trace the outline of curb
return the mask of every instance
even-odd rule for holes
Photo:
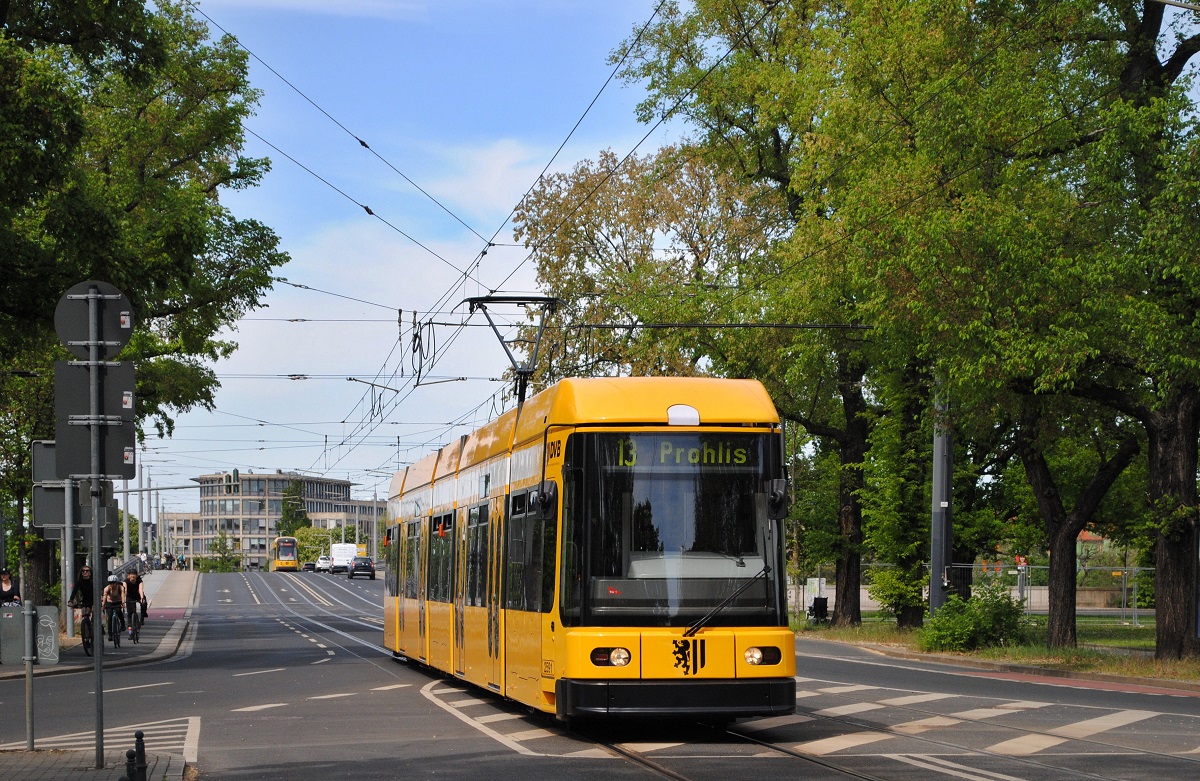
[[[174,655],[183,641],[190,623],[187,618],[175,620],[153,651],[145,655],[103,663],[104,670],[134,666],[160,661]],[[93,664],[64,664],[49,666],[41,666],[34,664],[33,669],[33,677],[70,674],[94,669]],[[24,678],[26,673],[23,668],[18,670],[0,672],[0,680]]]

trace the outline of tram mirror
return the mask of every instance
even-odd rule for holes
[[[768,484],[768,517],[773,520],[781,520],[787,517],[789,506],[787,491],[787,483],[786,479],[779,478],[770,480]]]
[[[550,519],[554,517],[557,504],[557,485],[554,481],[548,480],[542,482],[539,488],[531,497],[536,507],[537,512],[539,519]]]

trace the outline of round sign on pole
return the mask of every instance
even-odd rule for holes
[[[60,299],[55,310],[55,330],[61,341],[74,356],[90,360],[89,341],[90,322],[89,317],[89,298],[95,297],[99,313],[99,359],[104,360],[112,358],[126,345],[132,335],[133,317],[131,302],[118,288],[106,282],[92,280],[75,284]]]

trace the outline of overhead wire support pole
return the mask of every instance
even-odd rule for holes
[[[469,305],[471,314],[478,310],[482,311],[508,357],[516,375],[518,404],[524,404],[529,380],[534,372],[547,317],[557,311],[558,299],[553,297],[537,296],[496,296],[495,295],[464,299]],[[489,304],[512,304],[521,306],[540,305],[541,314],[534,346],[528,361],[524,364],[518,363],[508,343],[500,332],[487,308]]]

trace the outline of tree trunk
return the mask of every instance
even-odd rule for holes
[[[1076,543],[1078,532],[1073,524],[1061,523],[1050,535],[1050,554],[1048,588],[1047,644],[1051,648],[1073,648],[1077,646],[1076,611],[1077,606],[1076,571]]]
[[[1197,439],[1200,434],[1200,393],[1179,393],[1145,422],[1149,437],[1149,477],[1150,499],[1159,530],[1155,543],[1156,659],[1194,658],[1200,656],[1200,641],[1197,637],[1197,531],[1196,522],[1197,500]]]
[[[867,417],[867,406],[862,387],[867,365],[850,350],[839,354],[837,360],[838,383],[842,404],[845,426],[838,440],[841,465],[839,481],[839,529],[841,538],[837,563],[837,593],[832,620],[833,626],[856,626],[861,624],[861,553],[863,541],[862,509],[859,497],[864,486],[863,464],[869,443],[870,426]]]
[[[919,629],[923,627],[923,619],[925,611],[925,605],[906,606],[896,612],[897,627],[902,630]]]

